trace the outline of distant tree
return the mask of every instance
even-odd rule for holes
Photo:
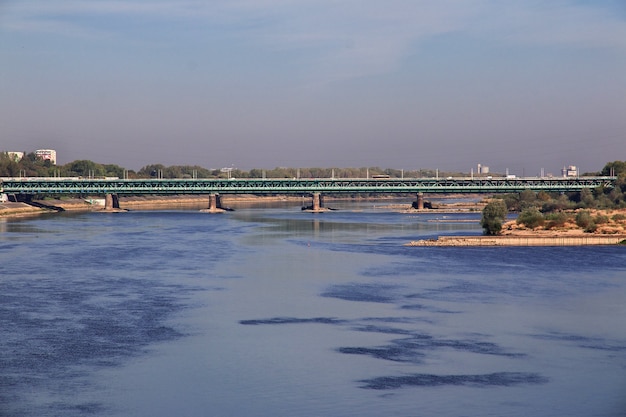
[[[591,208],[596,206],[596,203],[593,192],[587,188],[585,188],[580,191],[580,202],[582,207],[587,208]]]
[[[182,166],[181,168],[183,173],[183,177],[190,178],[196,177],[197,178],[210,178],[211,174],[210,170],[196,165],[192,166]]]
[[[392,178],[401,178],[403,174],[401,170],[393,169],[385,169],[383,173],[390,176]]]
[[[126,171],[124,168],[117,165],[111,164],[102,165],[105,172],[105,176],[123,178]]]
[[[296,176],[297,174],[297,169],[288,168],[284,167],[276,167],[276,168],[266,171],[266,177],[269,178],[291,178]]]
[[[249,176],[248,172],[238,169],[234,169],[231,173],[231,177],[234,178],[246,178]],[[296,174],[292,175],[295,176],[295,175]]]
[[[367,170],[363,168],[347,168],[349,169],[345,169],[342,177],[347,178],[362,178],[366,177],[366,174]]]
[[[332,169],[326,168],[309,168],[310,176],[312,178],[329,178],[332,174]]]
[[[619,205],[620,201],[624,201],[624,194],[622,191],[619,187],[616,187],[609,192],[609,197],[612,201],[614,204]]]
[[[264,170],[258,169],[251,169],[249,173],[250,178],[263,178],[264,174]]]
[[[178,178],[182,178],[183,176],[183,171],[181,167],[179,166],[169,166],[164,169],[162,175],[163,178],[171,178],[169,179]]]
[[[602,175],[607,176],[611,175],[618,176],[622,174],[626,174],[626,161],[613,161],[615,162],[610,162],[605,165],[601,172]]]
[[[575,221],[578,226],[584,229],[587,229],[591,227],[594,223],[593,219],[589,211],[584,210],[580,210],[576,215]]]
[[[64,166],[69,176],[79,176],[83,177],[98,176],[105,176],[106,172],[103,165],[94,162],[89,160],[76,160]]]
[[[552,196],[547,192],[542,190],[543,191],[539,191],[536,196],[536,199],[541,201],[542,202],[546,202],[552,200]]]
[[[481,225],[484,230],[484,235],[498,235],[501,231],[503,222],[506,218],[508,211],[505,202],[501,199],[496,199],[487,204],[483,210],[482,214]]]
[[[531,190],[527,189],[519,193],[519,208],[522,212],[527,209],[535,207],[536,202],[537,198],[536,193]]]
[[[568,221],[571,216],[564,212],[552,212],[554,213],[549,213],[544,216],[547,222],[546,229],[551,229],[555,227],[560,227],[564,226],[567,221]]]
[[[153,164],[142,167],[137,173],[140,178],[156,178],[160,175],[163,175],[166,168],[163,164]]]
[[[560,194],[559,196],[543,203],[541,209],[541,213],[550,213],[557,212],[574,207],[574,204],[570,200],[566,194]]]
[[[9,177],[15,177],[19,176],[20,166],[18,162],[17,162],[6,153],[2,152],[0,155],[0,176]]]
[[[529,208],[522,211],[516,220],[516,223],[521,224],[529,228],[533,229],[543,225],[545,221],[543,215],[537,209],[533,208]]]
[[[507,194],[502,197],[502,198],[508,210],[511,211],[516,212],[521,211],[520,208],[520,201],[519,194]]]

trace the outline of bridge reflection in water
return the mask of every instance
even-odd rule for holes
[[[449,194],[456,193],[513,193],[527,190],[553,192],[573,192],[601,187],[610,188],[615,187],[616,177],[593,177],[544,178],[540,177],[508,178],[424,178],[322,179],[131,179],[53,178],[32,177],[22,178],[1,178],[0,183],[0,193],[34,196],[92,196],[96,195],[107,196],[107,201],[115,202],[118,198],[110,196],[135,195],[165,195],[204,194],[215,196],[222,194],[242,194],[269,195],[292,194],[313,196],[313,208],[320,208],[320,197],[322,193],[333,194],[417,194],[417,204],[423,203],[423,193]],[[216,208],[219,204],[219,198],[210,197],[210,208]]]

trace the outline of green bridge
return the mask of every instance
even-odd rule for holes
[[[585,188],[611,187],[615,185],[616,177],[541,178],[417,178],[397,179],[393,178],[377,179],[108,179],[27,177],[29,178],[1,178],[0,183],[0,192],[8,194],[26,194],[46,196],[75,195],[104,195],[108,194],[127,195],[223,194],[276,194],[349,193],[503,193],[520,192],[526,190],[554,192],[565,192],[580,191]]]
[[[489,178],[402,178],[334,179],[168,179],[55,178],[28,177],[24,178],[0,178],[0,193],[27,196],[87,196],[164,195],[205,194],[215,197],[224,194],[244,194],[267,195],[286,194],[313,195],[313,207],[319,207],[319,194],[357,194],[361,193],[378,194],[418,194],[418,204],[424,193],[512,193],[527,190],[553,192],[573,192],[600,187],[615,187],[616,177],[537,178],[505,178],[501,177]],[[214,197],[209,206],[219,205],[219,199],[215,204]]]

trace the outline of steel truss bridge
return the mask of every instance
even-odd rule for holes
[[[0,178],[0,193],[39,196],[61,196],[65,195],[86,196],[114,194],[119,196],[132,195],[230,194],[311,194],[324,193],[328,194],[389,193],[448,193],[514,193],[526,190],[553,192],[572,192],[601,187],[615,187],[616,177],[540,178],[536,177],[516,178],[416,178],[398,179],[394,178],[374,179],[132,179],[56,178],[29,177],[25,178]]]

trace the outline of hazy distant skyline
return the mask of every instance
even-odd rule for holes
[[[43,148],[57,149],[60,165],[80,158],[137,169],[154,162],[166,165],[199,165],[207,168],[342,167],[375,166],[410,170],[424,168],[469,172],[479,162],[495,171],[534,175],[542,169],[557,174],[564,165],[578,165],[581,172],[601,169],[607,161],[626,160],[626,3],[622,0],[455,0],[340,0],[5,0],[0,3],[0,151],[30,151]]]

